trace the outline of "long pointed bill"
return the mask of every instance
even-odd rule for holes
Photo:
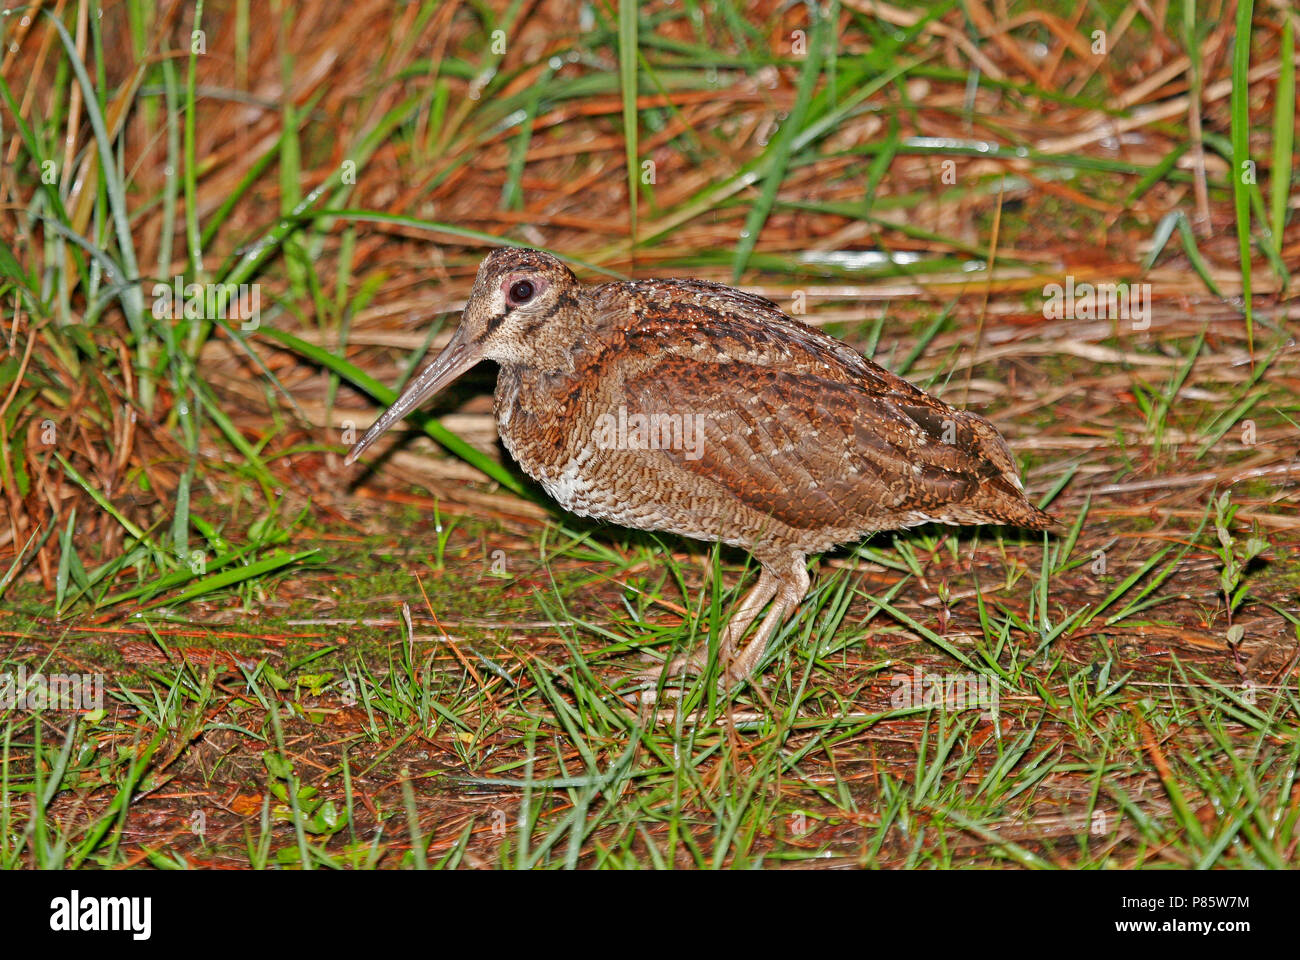
[[[350,465],[387,430],[476,364],[482,357],[481,348],[467,343],[462,338],[463,325],[440,355],[414,379],[392,405],[378,418],[361,439],[350,451],[345,459],[345,465]]]

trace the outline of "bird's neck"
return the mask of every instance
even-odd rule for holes
[[[488,355],[503,367],[519,374],[529,374],[562,378],[573,375],[581,365],[579,357],[590,349],[591,331],[584,328],[582,311],[576,307],[554,314],[536,320],[510,343],[497,347],[495,353]]]

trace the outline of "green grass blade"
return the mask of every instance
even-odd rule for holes
[[[1273,131],[1273,153],[1270,180],[1270,227],[1276,243],[1280,245],[1284,231],[1292,177],[1296,89],[1295,84],[1295,47],[1292,18],[1285,17],[1280,47],[1280,66],[1277,87]]]
[[[637,239],[638,159],[638,121],[637,98],[638,89],[637,66],[638,6],[636,0],[619,0],[618,19],[618,34],[620,81],[628,191],[630,244],[634,249]]]
[[[797,89],[795,102],[769,149],[770,157],[759,198],[751,208],[737,244],[732,267],[732,281],[740,282],[760,234],[772,208],[777,192],[785,178],[796,136],[803,128],[819,75],[829,22],[825,18],[817,17],[809,42],[809,47]],[[815,16],[816,6],[808,6],[810,16]]]
[[[123,275],[115,279],[121,283],[120,296],[123,309],[135,335],[142,340],[147,336],[144,321],[145,312],[142,293],[138,284],[139,274],[124,184],[118,177],[116,162],[112,152],[112,142],[99,106],[98,94],[77,51],[75,43],[60,20],[46,9],[46,14],[60,36],[75,74],[83,92],[84,106],[94,134],[100,158],[100,171],[109,199],[110,212],[118,243]]]
[[[197,51],[192,41],[188,67],[185,108],[184,142],[185,160],[183,184],[185,196],[185,225],[190,267],[196,281],[202,278],[204,271],[202,256],[202,237],[198,222],[196,139],[196,99]],[[195,10],[192,32],[200,31],[204,0],[198,0]]]
[[[62,610],[72,566],[72,558],[76,549],[73,540],[73,533],[75,528],[76,510],[75,506],[70,510],[68,522],[60,538],[60,557],[56,577],[56,586],[55,609],[56,613]]]
[[[1224,296],[1212,277],[1208,265],[1200,253],[1196,243],[1194,234],[1183,210],[1172,210],[1161,219],[1154,233],[1150,250],[1142,265],[1143,271],[1150,270],[1171,237],[1175,229],[1178,231],[1184,252],[1195,271],[1209,290],[1217,296]]]
[[[1253,355],[1253,309],[1251,289],[1250,208],[1247,175],[1249,164],[1249,65],[1253,0],[1238,0],[1233,58],[1231,100],[1231,130],[1233,165],[1233,190],[1240,261],[1243,305],[1246,322],[1248,350]]]
[[[204,594],[249,580],[255,580],[270,572],[299,562],[317,553],[317,549],[313,549],[291,554],[281,551],[277,551],[271,555],[248,565],[222,571],[204,578],[174,597],[162,597],[146,605],[151,607],[165,602],[171,605],[177,605]]]
[[[120,513],[114,505],[98,490],[85,479],[58,451],[54,451],[53,456],[63,467],[68,476],[76,483],[107,513],[123,527],[134,539],[155,549],[157,549],[144,531]]]

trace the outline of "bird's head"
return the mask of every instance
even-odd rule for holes
[[[485,358],[505,364],[529,362],[537,353],[541,327],[577,306],[579,284],[573,273],[557,258],[537,250],[507,247],[495,250],[485,258],[480,268],[457,330],[439,356],[417,376],[349,452],[345,462],[351,464],[383,433]]]

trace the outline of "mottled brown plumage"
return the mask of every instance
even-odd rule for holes
[[[720,640],[719,651],[730,678],[753,672],[773,632],[809,589],[806,556],[878,531],[934,522],[953,524],[1002,523],[1048,530],[1056,521],[1026,500],[1010,450],[985,418],[952,408],[836,340],[787,316],[769,301],[720,284],[696,280],[645,280],[583,287],[559,260],[538,251],[506,247],[485,258],[453,340],[350,452],[350,463],[387,428],[483,358],[499,362],[494,408],[501,440],[520,466],[568,511],[640,529],[669,532],[746,548],[761,564],[760,580],[742,602]],[[669,664],[668,673],[705,666],[702,651]],[[748,647],[739,642],[768,602],[772,604]]]

